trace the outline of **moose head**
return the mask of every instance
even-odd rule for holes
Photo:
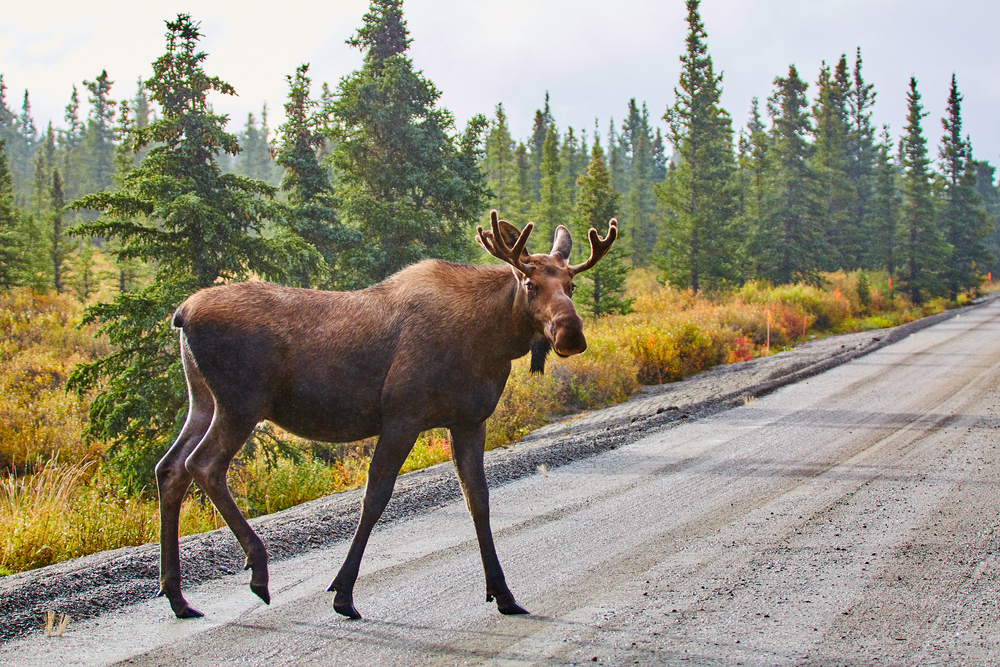
[[[567,263],[572,247],[572,240],[568,229],[560,224],[555,231],[553,246],[549,254],[532,254],[527,252],[526,244],[535,224],[530,222],[520,231],[506,220],[499,220],[495,209],[491,214],[491,229],[477,228],[476,240],[492,255],[511,265],[518,280],[521,300],[541,337],[532,346],[532,371],[541,372],[545,355],[550,348],[559,356],[566,357],[583,352],[587,346],[581,319],[576,311],[571,298],[575,287],[573,280],[576,275],[592,267],[609,251],[617,236],[618,231],[617,220],[611,219],[606,237],[602,238],[594,228],[589,231],[591,254],[585,262],[573,266]]]

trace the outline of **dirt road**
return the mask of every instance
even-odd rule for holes
[[[347,551],[343,541],[273,565],[271,605],[267,608],[250,593],[245,573],[187,588],[186,596],[207,618],[176,621],[163,600],[150,600],[71,626],[65,637],[47,639],[36,634],[0,646],[0,664],[260,665],[661,664],[825,665],[1000,664],[1000,623],[998,619],[1000,516],[1000,305],[997,301],[914,334],[890,346],[736,408],[654,432],[627,446],[499,486],[492,493],[493,525],[509,585],[531,616],[502,618],[484,599],[481,569],[471,523],[460,500],[382,527],[372,537],[354,596],[364,621],[343,620],[333,612],[326,586]]]

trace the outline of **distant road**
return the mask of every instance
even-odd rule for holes
[[[273,564],[270,608],[261,604],[247,588],[248,575],[219,579],[184,591],[206,619],[177,621],[158,598],[70,626],[66,636],[47,640],[37,635],[0,646],[0,663],[23,666],[115,663],[134,665],[383,665],[742,664],[746,665],[999,664],[1000,644],[1000,303],[994,301],[854,361],[737,408],[651,434],[634,444],[493,489],[493,522],[500,558],[515,597],[532,615],[504,618],[484,598],[481,568],[471,522],[462,501],[377,529],[366,554],[354,599],[365,620],[351,622],[335,615],[325,589],[346,554],[346,543]]]

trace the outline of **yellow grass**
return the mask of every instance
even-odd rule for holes
[[[867,298],[858,293],[858,274],[828,274],[824,290],[805,285],[772,286],[755,283],[710,298],[661,286],[651,272],[633,271],[629,283],[635,312],[626,316],[609,316],[586,322],[587,353],[566,359],[549,356],[545,375],[529,375],[527,358],[515,361],[505,392],[487,426],[487,448],[508,446],[557,416],[627,400],[642,385],[678,380],[716,365],[766,355],[816,336],[892,326],[943,310],[948,304],[941,299],[917,308],[888,290],[886,274],[869,273]],[[64,391],[65,379],[72,364],[107,353],[107,344],[76,328],[81,309],[68,298],[33,294],[23,290],[0,296],[0,472],[0,522],[0,574],[34,568],[92,552],[155,541],[159,536],[156,499],[126,496],[122,484],[101,469],[102,445],[86,442],[81,435],[87,414],[88,402]],[[365,483],[373,440],[331,448],[285,436],[299,454],[297,461],[246,454],[234,463],[229,484],[247,516],[266,514]],[[438,429],[421,435],[403,467],[404,472],[451,460],[448,433]],[[182,508],[181,534],[201,532],[225,525],[208,500],[195,487]]]

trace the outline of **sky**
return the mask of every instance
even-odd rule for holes
[[[686,30],[684,0],[404,0],[403,8],[412,40],[409,56],[442,93],[440,104],[454,113],[460,130],[473,114],[493,115],[496,103],[503,102],[515,139],[528,139],[534,113],[549,92],[553,116],[560,130],[586,128],[592,137],[596,117],[603,137],[612,117],[619,129],[631,98],[647,105],[652,119],[665,131],[661,117],[674,98]],[[288,76],[302,63],[309,63],[317,96],[322,81],[333,86],[361,64],[361,53],[345,43],[361,24],[368,0],[290,0],[269,6],[208,0],[198,2],[101,0],[55,2],[7,3],[0,26],[0,70],[7,85],[7,106],[19,110],[26,87],[39,129],[51,119],[59,127],[74,83],[85,97],[82,81],[95,79],[104,68],[115,83],[112,98],[134,97],[137,79],[151,75],[151,63],[164,52],[165,21],[184,11],[201,23],[207,72],[233,84],[239,97],[214,96],[215,110],[231,115],[230,131],[237,131],[267,102],[271,128],[281,124]],[[963,119],[977,158],[1000,163],[1000,1],[986,0],[703,0],[701,10],[716,71],[724,73],[722,104],[732,114],[736,128],[746,123],[753,96],[764,102],[773,92],[773,81],[794,64],[814,97],[821,62],[834,65],[843,53],[852,67],[857,47],[861,48],[865,81],[875,84],[874,121],[899,136],[905,123],[908,79],[915,75],[926,113],[924,128],[935,158],[952,73],[964,97]]]

